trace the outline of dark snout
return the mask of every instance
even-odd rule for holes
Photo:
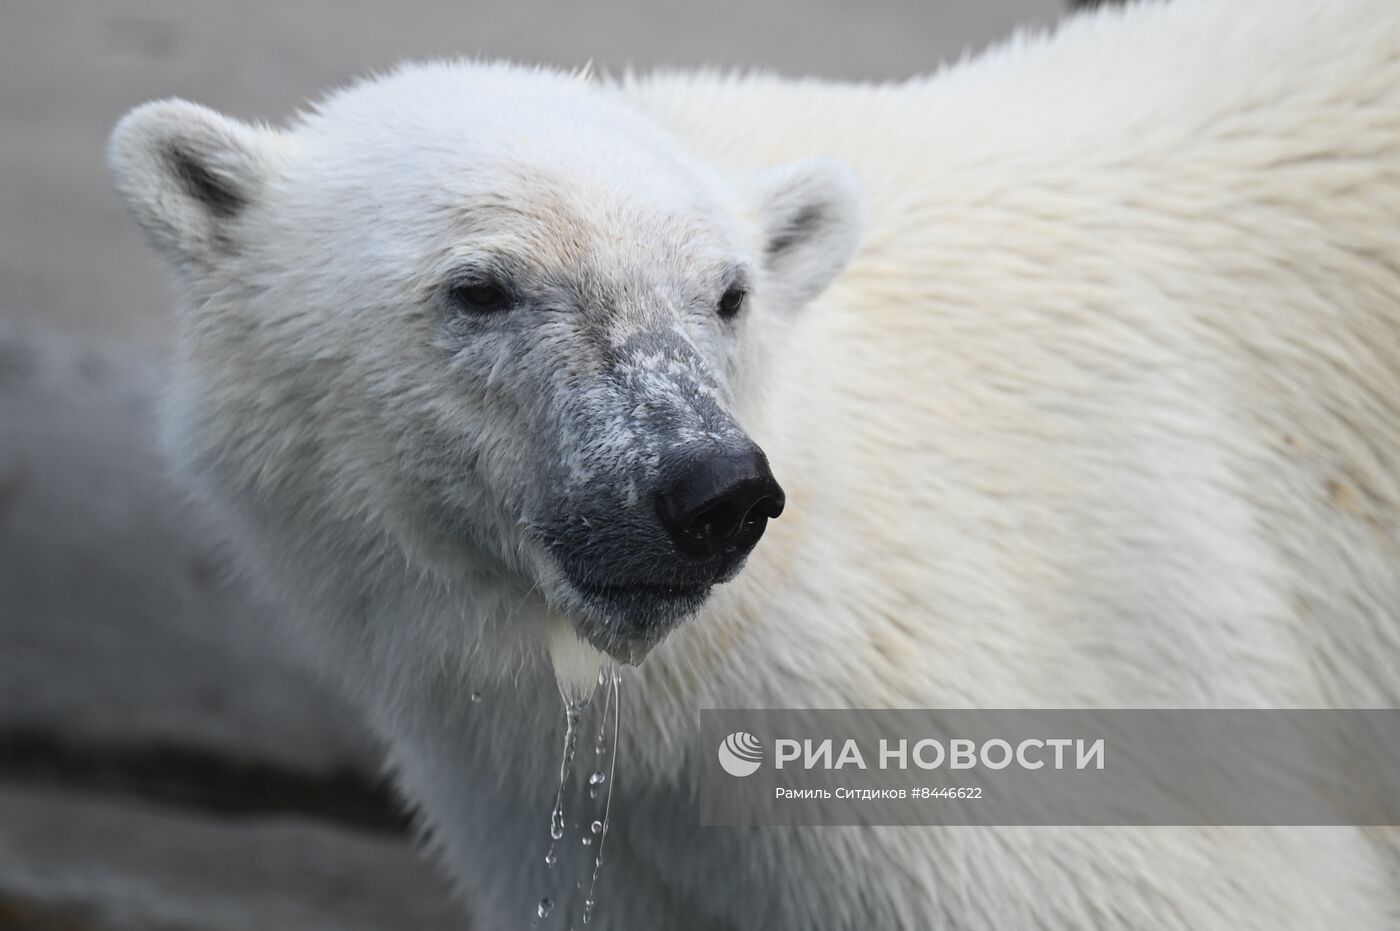
[[[554,536],[552,550],[587,611],[575,616],[581,634],[597,647],[623,661],[635,664],[674,626],[700,609],[714,586],[733,578],[765,531],[768,520],[780,516],[786,501],[762,451],[750,441],[740,440],[729,445],[683,446],[663,455],[650,509],[645,506],[594,512],[589,521],[566,524]]]
[[[668,479],[656,498],[657,514],[680,555],[690,560],[708,560],[718,556],[744,555],[755,546],[765,529],[767,521],[783,513],[785,495],[773,476],[763,451],[751,444],[737,451],[710,450],[693,452],[674,458],[663,470]]]

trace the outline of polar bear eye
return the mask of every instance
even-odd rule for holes
[[[746,292],[743,288],[735,286],[726,290],[717,304],[717,312],[721,319],[729,320],[736,316],[743,307],[746,297]]]
[[[455,305],[464,312],[476,315],[484,315],[496,313],[508,309],[511,304],[510,297],[503,287],[489,282],[474,282],[457,285],[451,290],[451,298]]]

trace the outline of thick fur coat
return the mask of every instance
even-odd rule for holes
[[[255,579],[290,608],[298,642],[364,706],[482,928],[523,926],[541,896],[563,718],[544,643],[559,615],[603,649],[617,648],[613,615],[588,600],[557,554],[580,539],[599,559],[622,560],[658,430],[744,431],[764,448],[788,500],[738,575],[712,589],[622,682],[620,763],[594,925],[605,928],[1295,929],[1383,929],[1400,925],[1400,883],[1386,836],[1350,829],[941,829],[699,830],[693,817],[696,709],[707,707],[1394,707],[1400,700],[1400,8],[1391,0],[1179,0],[1076,17],[1049,37],[1024,37],[929,78],[880,87],[714,74],[666,74],[612,81],[470,62],[413,66],[338,93],[283,131],[244,125],[179,101],[139,108],[115,132],[110,157],[119,189],[176,274],[179,356],[165,422],[174,464],[221,518]],[[490,253],[516,255],[530,307],[466,323],[441,307],[441,284]],[[748,305],[732,325],[707,312],[732,274],[744,274]],[[556,925],[578,914],[581,892],[556,895]]]

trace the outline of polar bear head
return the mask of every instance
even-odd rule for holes
[[[245,124],[184,101],[164,101],[137,108],[115,130],[108,155],[116,183],[135,219],[171,266],[179,290],[177,371],[166,426],[177,462],[197,488],[255,531],[253,545],[285,548],[271,558],[297,560],[305,547],[335,560],[397,563],[441,584],[539,594],[598,648],[633,658],[702,604],[713,586],[733,578],[785,500],[764,453],[743,427],[783,320],[821,291],[849,260],[858,239],[860,203],[846,169],[819,158],[729,177],[701,163],[624,100],[624,91],[573,75],[503,66],[444,64],[407,68],[333,95],[284,131]]]

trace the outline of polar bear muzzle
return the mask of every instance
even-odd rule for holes
[[[594,646],[626,661],[636,662],[674,626],[701,608],[714,586],[736,576],[765,531],[767,522],[781,515],[786,500],[761,449],[747,439],[738,449],[703,449],[672,456],[664,463],[653,499],[655,532],[637,534],[627,547],[608,547],[606,530],[573,559],[563,559],[567,578],[583,610],[570,611],[582,633]],[[635,527],[633,515],[617,514],[619,529]]]
[[[562,517],[540,527],[540,537],[567,586],[556,606],[575,621],[581,633],[598,648],[621,658],[637,658],[705,603],[713,587],[737,577],[771,521],[782,514],[786,499],[763,451],[727,413],[697,397],[692,405],[669,405],[654,398],[648,403],[628,395],[630,406],[648,408],[664,426],[641,424],[617,459],[656,463],[639,471],[600,464],[594,481],[571,487],[560,481],[556,510]],[[675,422],[689,417],[696,421],[691,429],[676,429]]]

